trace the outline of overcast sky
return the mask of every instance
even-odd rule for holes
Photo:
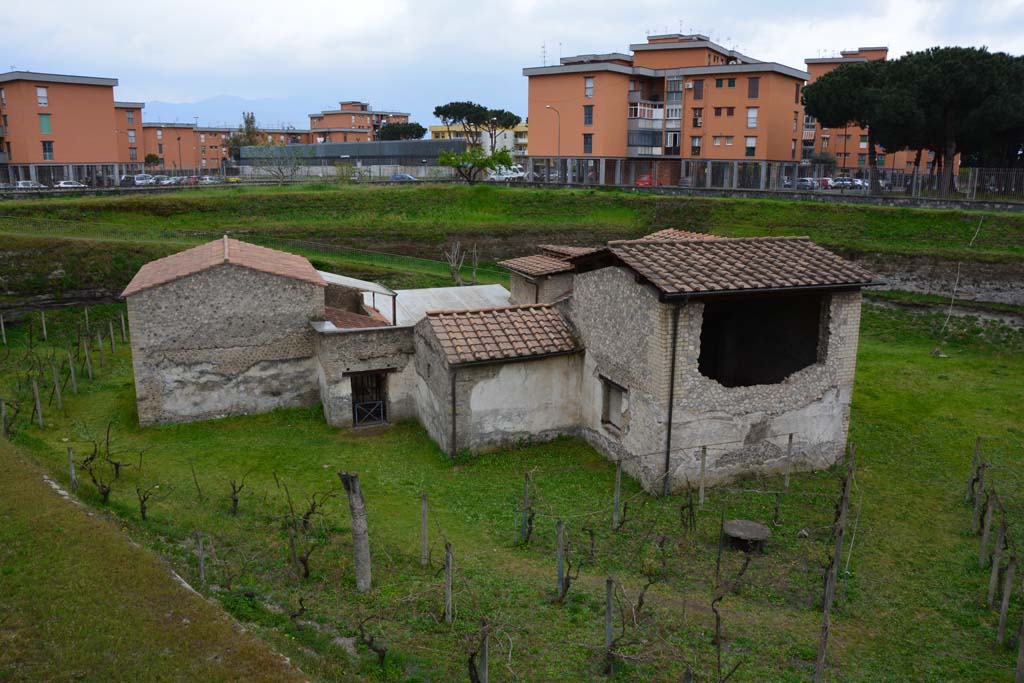
[[[861,46],[888,45],[891,57],[936,45],[968,45],[1024,54],[1024,0],[857,0],[853,2],[736,0],[727,3],[656,0],[512,0],[507,2],[438,0],[239,2],[146,1],[129,2],[44,1],[4,3],[0,68],[119,78],[117,99],[149,101],[144,120],[200,118],[200,124],[237,123],[243,103],[233,99],[206,100],[224,95],[249,100],[264,126],[283,122],[307,128],[307,114],[352,98],[368,101],[377,109],[408,111],[425,126],[433,122],[434,105],[463,98],[525,114],[527,89],[522,67],[541,65],[543,44],[548,65],[567,55],[628,50],[629,43],[643,42],[648,33],[698,32],[758,59],[802,67],[803,60]]]

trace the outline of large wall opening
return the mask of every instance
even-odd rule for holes
[[[799,370],[824,359],[827,345],[829,296],[825,294],[790,294],[773,296],[741,296],[725,299],[711,299],[705,302],[698,367],[701,374],[727,387],[735,387],[777,383]]]

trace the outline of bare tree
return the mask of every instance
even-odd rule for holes
[[[461,272],[466,256],[466,252],[461,247],[459,242],[455,241],[452,246],[450,251],[445,249],[444,254],[449,265],[451,277],[456,286],[461,286],[464,284],[461,278]]]
[[[149,485],[144,489],[136,487],[136,491],[140,509],[140,516],[143,521],[147,520],[147,515],[148,505],[151,498],[158,501],[162,498],[154,498],[160,491],[160,483]]]

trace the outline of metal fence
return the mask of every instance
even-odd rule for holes
[[[838,195],[898,196],[958,200],[1024,202],[1024,168],[961,168],[951,175],[938,168],[925,167],[905,169],[878,167],[876,189],[872,191],[869,168],[790,162],[700,159],[532,157],[527,161],[527,181],[557,184],[593,186],[679,187],[684,188],[754,190],[777,192],[819,192]]]

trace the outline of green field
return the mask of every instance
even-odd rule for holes
[[[159,555],[194,585],[199,585],[194,535],[199,528],[216,555],[207,559],[208,584],[200,589],[316,680],[464,680],[479,621],[486,616],[495,630],[491,643],[491,680],[597,680],[601,678],[604,578],[611,575],[623,589],[623,605],[634,600],[648,577],[657,578],[635,623],[626,606],[627,634],[614,680],[681,680],[688,666],[704,681],[715,672],[712,599],[719,514],[770,521],[781,480],[752,480],[710,491],[692,536],[680,527],[680,498],[652,499],[627,480],[628,521],[620,531],[610,530],[613,467],[579,439],[564,439],[450,462],[415,423],[359,432],[330,429],[317,408],[143,430],[136,425],[129,358],[123,344],[76,396],[65,390],[65,410],[46,406],[47,427],[32,426],[24,409],[16,417],[15,447],[67,487],[66,446],[73,445],[80,461],[111,426],[113,459],[131,464],[113,481],[109,466],[99,470],[114,490],[106,507],[83,472],[79,496],[89,507],[109,510],[127,536]],[[977,543],[963,497],[974,438],[980,434],[1015,529],[1023,529],[1022,444],[1023,335],[967,319],[954,319],[940,358],[931,355],[941,318],[867,308],[865,312],[850,434],[858,446],[852,544],[847,546],[830,656],[832,681],[1010,681],[1016,654],[994,644],[995,613],[983,606],[988,573],[977,568]],[[839,485],[836,471],[797,474],[780,502],[779,522],[766,555],[755,558],[737,590],[722,601],[725,669],[740,662],[734,681],[807,681],[812,670],[820,622],[821,577],[831,547],[827,536]],[[5,614],[39,610],[38,597],[70,590],[76,600],[89,599],[101,580],[73,581],[60,567],[92,534],[56,520],[65,531],[37,543],[18,520],[5,538],[0,579],[16,591],[0,591]],[[29,351],[26,324],[9,329],[12,353],[5,355],[0,390],[24,403],[29,365],[72,342],[82,312],[72,309],[50,317],[50,341]],[[355,592],[348,511],[335,472],[342,469],[359,471],[369,510],[375,589],[366,595]],[[564,605],[555,604],[554,522],[567,524],[571,560],[583,565]],[[455,623],[443,623],[440,563],[444,538],[451,542],[455,558]],[[334,638],[357,636],[359,622],[389,648],[383,670],[366,647],[353,662]],[[518,507],[524,473],[533,473],[535,530],[530,545],[517,543]],[[75,650],[79,627],[98,635],[111,628],[72,613],[52,636],[55,646]],[[419,503],[421,491],[429,494],[431,564],[419,566]],[[288,496],[301,517],[313,493],[334,492],[306,531],[292,526]],[[55,672],[43,653],[21,645],[17,660],[29,671]],[[300,554],[313,543],[309,578],[301,578],[290,559],[290,526]],[[135,489],[161,485],[142,522]],[[174,655],[154,660],[154,676],[178,677]],[[723,560],[723,577],[734,578],[743,558],[729,550]],[[230,514],[230,482],[244,480],[237,517]],[[53,495],[24,486],[27,512]],[[14,643],[32,642],[37,632],[16,620]],[[92,324],[102,326],[119,308],[92,308]],[[132,626],[138,617],[119,607],[111,615]],[[1010,614],[1020,624],[1024,602],[1017,594]],[[10,664],[0,656],[0,678],[9,678]],[[302,598],[308,611],[292,620]]]
[[[208,237],[224,233],[314,237],[383,251],[428,252],[438,258],[437,246],[451,239],[484,240],[485,249],[511,240],[527,249],[540,238],[592,244],[609,239],[635,237],[666,227],[709,231],[726,236],[771,235],[809,235],[818,243],[842,250],[992,260],[1012,260],[1024,257],[1024,214],[909,209],[798,201],[667,197],[614,191],[537,189],[457,186],[379,187],[318,185],[281,188],[239,187],[143,196],[0,201],[0,232],[40,235],[68,235],[155,240]]]

